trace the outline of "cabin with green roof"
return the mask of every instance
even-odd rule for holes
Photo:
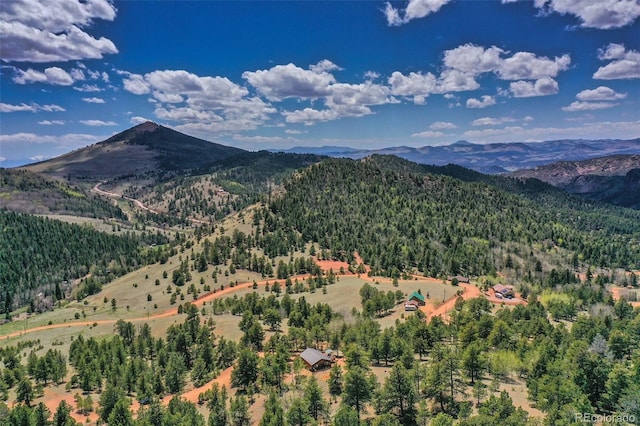
[[[413,301],[417,302],[420,306],[424,306],[425,304],[425,298],[420,292],[416,291],[415,291],[409,296],[408,301]]]

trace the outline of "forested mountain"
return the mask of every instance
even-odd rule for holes
[[[198,169],[223,159],[246,152],[240,149],[213,143],[183,134],[151,122],[146,122],[118,134],[104,141],[55,158],[24,167],[29,170],[74,181],[90,181],[94,182],[111,179],[118,177],[181,170]]]
[[[121,209],[100,197],[86,193],[82,188],[72,187],[63,181],[49,178],[43,175],[26,170],[14,169],[0,169],[0,209],[5,208],[12,211],[33,214],[64,214],[99,218],[106,217],[121,219],[127,219]]]
[[[54,220],[0,210],[0,302],[0,313],[7,313],[30,302],[35,308],[37,294],[42,293],[41,299],[48,297],[54,301],[65,297],[64,291],[69,289],[65,282],[91,274],[87,281],[91,288],[85,288],[86,293],[94,293],[99,291],[101,284],[115,277],[123,274],[150,261],[157,260],[152,256],[143,256],[140,245],[142,242],[157,243],[167,242],[165,238],[156,234],[150,234],[143,237],[109,235],[89,227],[69,224]]]
[[[376,274],[394,275],[415,268],[429,275],[465,273],[475,275],[491,272],[497,264],[491,249],[502,243],[520,243],[526,246],[557,246],[575,254],[589,264],[622,267],[637,267],[640,256],[640,213],[583,202],[567,196],[554,199],[543,194],[550,188],[542,183],[542,195],[537,196],[540,183],[502,178],[491,178],[496,182],[464,182],[446,176],[419,172],[419,167],[399,162],[394,158],[379,157],[360,161],[340,159],[327,160],[293,177],[285,184],[286,192],[271,202],[264,230],[288,236],[288,244],[295,244],[295,231],[300,232],[302,241],[317,241],[336,258],[342,258],[357,250]],[[527,198],[518,193],[530,193]],[[413,168],[406,171],[399,166]]]
[[[510,176],[519,177],[536,178],[571,193],[578,194],[584,198],[602,201],[613,204],[636,209],[640,209],[640,155],[616,155],[582,161],[564,162],[559,162],[511,173]]]

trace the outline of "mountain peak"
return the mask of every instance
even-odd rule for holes
[[[152,132],[161,127],[160,125],[154,122],[150,121],[146,121],[146,122],[140,124],[130,129],[131,130],[137,133],[150,132]]]

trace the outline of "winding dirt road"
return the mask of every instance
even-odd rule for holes
[[[160,212],[149,207],[137,199],[120,194],[100,189],[100,185],[105,182],[98,182],[91,190],[101,195],[102,195],[114,198],[122,198],[132,202],[139,208],[143,210],[147,211],[153,214],[159,214]],[[205,221],[191,217],[186,218],[193,223],[200,224],[209,224],[210,222]]]

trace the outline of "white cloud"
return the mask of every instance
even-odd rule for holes
[[[375,80],[379,78],[380,76],[381,75],[377,72],[373,71],[369,71],[365,72],[364,76],[366,80]]]
[[[544,57],[540,57],[531,52],[517,52],[509,56],[509,52],[494,46],[487,48],[469,43],[444,52],[443,63],[446,68],[460,71],[474,76],[485,73],[493,72],[502,80],[534,80],[546,77],[556,77],[559,72],[568,69],[572,58],[567,54],[551,59]]]
[[[411,137],[420,138],[428,138],[441,137],[445,136],[443,132],[437,131],[423,131],[425,132],[416,133],[412,134]]]
[[[0,162],[2,162],[6,161],[6,157],[0,156]]]
[[[85,85],[73,87],[74,90],[81,92],[100,92],[105,90],[101,88],[94,84],[83,84]]]
[[[627,93],[619,93],[608,87],[604,86],[599,86],[598,88],[591,90],[587,89],[580,92],[576,95],[576,98],[581,101],[611,101],[623,99],[627,98]]]
[[[605,49],[601,49],[599,53],[599,59],[612,61],[606,65],[601,67],[594,73],[593,78],[606,80],[621,79],[635,79],[640,78],[640,51],[632,50],[626,50],[624,45],[611,43]]]
[[[508,117],[495,118],[489,117],[484,117],[474,120],[472,123],[473,126],[487,126],[491,125],[493,126],[516,121],[515,119]]]
[[[127,73],[127,78],[124,79],[123,82],[124,89],[134,94],[139,95],[147,94],[151,91],[149,83],[145,80],[144,76],[137,74],[133,74]]]
[[[95,0],[82,2],[74,0],[52,0],[45,2],[37,0],[12,0],[0,2],[0,36],[1,56],[5,62],[55,62],[82,59],[100,59],[106,54],[113,54],[118,52],[114,43],[105,37],[95,38],[86,32],[96,19],[113,21],[116,15],[116,9],[109,0]]]
[[[477,74],[499,70],[504,60],[500,57],[505,51],[494,46],[486,49],[484,47],[475,45],[469,43],[444,52],[443,62],[446,67],[473,74]]]
[[[101,98],[93,97],[89,98],[82,98],[82,102],[83,101],[87,103],[104,104],[105,102],[105,100]]]
[[[509,89],[513,96],[517,98],[535,97],[540,96],[545,96],[557,94],[559,90],[558,83],[553,79],[549,77],[545,77],[535,81],[536,82],[522,81],[517,81],[510,83]]]
[[[39,122],[38,123],[38,124],[43,125],[63,125],[65,122],[61,120],[44,120]]]
[[[36,112],[37,108],[33,105],[28,105],[24,103],[20,104],[21,105],[16,105],[4,103],[0,103],[0,112],[6,113],[11,112],[21,112],[25,111],[32,112]]]
[[[321,61],[314,65],[310,65],[309,69],[314,72],[319,73],[331,71],[335,71],[342,70],[342,68],[338,66],[329,60],[325,59],[321,60]]]
[[[154,112],[156,117],[181,123],[173,127],[177,130],[208,138],[214,133],[227,133],[254,129],[268,120],[270,115],[278,111],[259,97],[251,96],[248,89],[234,83],[225,77],[199,76],[184,70],[159,70],[142,75],[117,70],[118,74],[125,76],[123,82],[125,90],[138,95],[150,94],[149,100],[157,105]],[[329,61],[321,63],[320,67],[331,68]]]
[[[253,72],[244,72],[242,76],[246,80],[269,100],[274,101],[279,101],[289,98],[299,98],[308,99],[319,98],[329,95],[329,90],[328,86],[336,82],[335,77],[321,68],[316,68],[316,70],[306,70],[291,63],[286,65],[278,65],[268,70],[260,70]]]
[[[446,130],[455,129],[458,127],[454,124],[449,122],[433,122],[429,127],[429,129],[434,130]]]
[[[596,110],[605,109],[613,107],[619,104],[614,103],[606,102],[588,102],[574,101],[568,106],[562,108],[563,111],[571,112],[582,111],[589,111]]]
[[[290,123],[303,123],[306,125],[312,125],[319,122],[333,121],[345,116],[358,117],[372,114],[371,110],[365,106],[358,106],[353,108],[352,108],[317,110],[312,108],[304,108],[303,110],[289,111],[282,112],[286,121]]]
[[[39,106],[37,107],[43,111],[50,112],[62,112],[67,111],[63,107],[53,104],[47,104],[45,105]]]
[[[286,134],[295,135],[304,134],[308,132],[304,131],[303,131],[292,129],[287,129],[284,131]]]
[[[62,107],[57,105],[52,104],[46,105],[41,105],[34,103],[28,105],[24,103],[19,105],[15,105],[4,103],[0,103],[0,112],[20,112],[24,111],[31,112],[43,111],[48,112],[61,112],[66,110]]]
[[[48,67],[43,72],[31,69],[23,70],[14,67],[16,74],[13,78],[13,81],[18,84],[22,84],[41,83],[55,85],[68,86],[74,84],[74,79],[71,74],[58,67]]]
[[[493,96],[485,95],[483,96],[482,96],[481,100],[473,98],[468,99],[466,103],[466,107],[469,108],[485,108],[496,104],[496,100]]]
[[[81,123],[88,126],[113,126],[118,124],[112,121],[110,121],[106,122],[101,120],[80,120],[80,124]]]
[[[9,145],[36,144],[54,144],[58,146],[82,146],[82,144],[87,145],[99,141],[99,136],[84,134],[68,134],[55,136],[51,135],[39,135],[32,133],[22,132],[24,133],[6,134],[7,135],[0,134],[0,143]]]
[[[536,0],[536,7],[541,8],[546,11],[553,11],[563,15],[568,14],[574,15],[580,19],[582,27],[588,28],[605,29],[610,29],[623,27],[632,24],[640,15],[640,3],[632,0]]]
[[[512,56],[505,59],[497,70],[499,77],[504,80],[536,80],[548,77],[556,77],[559,72],[567,70],[571,62],[571,57],[567,54],[557,57],[552,60],[545,57],[538,57],[534,54],[530,52],[517,52]]]
[[[412,72],[407,76],[397,71],[392,73],[388,80],[388,83],[391,87],[391,93],[396,96],[413,97],[415,104],[424,104],[426,97],[433,93],[436,93],[437,81],[436,77],[430,73],[425,74]]]
[[[443,6],[452,0],[409,0],[404,10],[401,10],[393,7],[390,3],[386,3],[384,11],[389,26],[399,26],[408,22],[414,19],[422,18],[432,13],[436,12]]]
[[[139,116],[135,116],[130,119],[130,123],[136,125],[141,124],[149,121],[153,121],[143,117]]]
[[[86,79],[85,75],[82,69],[75,68],[71,70],[69,74],[73,79],[75,81],[81,81]]]
[[[480,86],[475,79],[473,74],[454,69],[447,69],[442,72],[440,77],[438,80],[437,93],[457,92],[464,91],[470,91],[478,89]]]

